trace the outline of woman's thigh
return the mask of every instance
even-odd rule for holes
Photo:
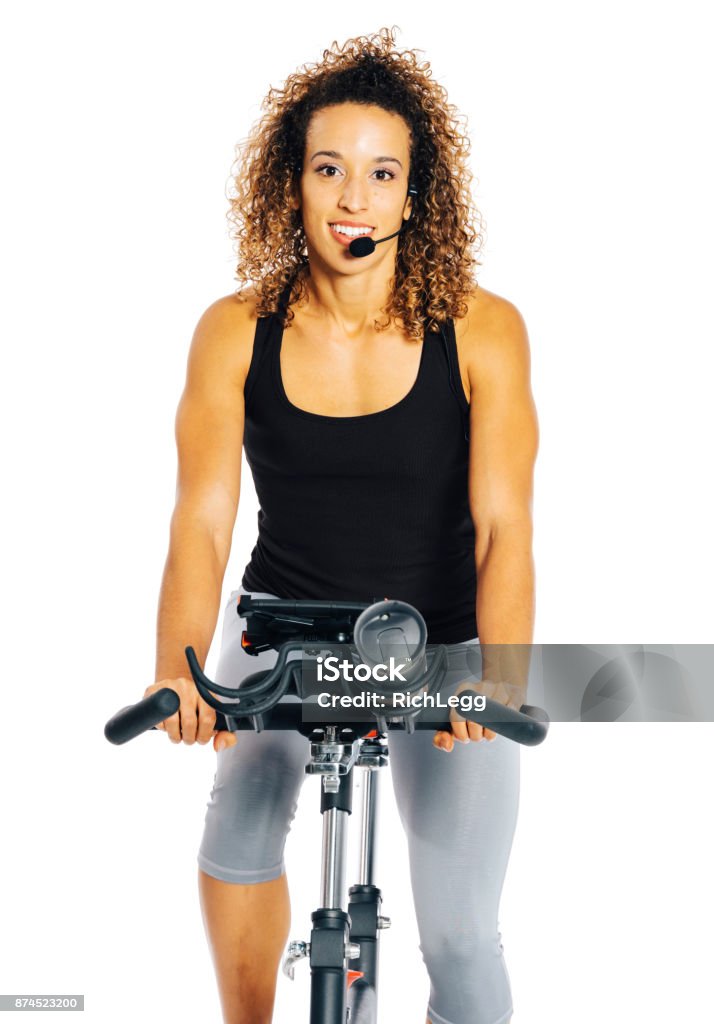
[[[431,980],[430,1009],[434,1022],[492,1024],[507,1019],[512,1009],[510,986],[499,929],[498,908],[517,819],[520,775],[520,747],[504,737],[456,744],[450,754],[434,747],[432,731],[418,731],[412,734],[393,732],[389,738],[391,771],[399,814],[407,836],[412,887],[422,955]]]
[[[278,877],[285,871],[284,850],[287,835],[296,812],[299,793],[305,777],[305,766],[309,760],[309,743],[301,734],[288,731],[265,732],[239,731],[235,745],[218,752],[216,773],[206,812],[204,831],[198,856],[199,867],[208,874],[225,881],[246,884],[267,881]],[[277,651],[265,651],[254,657],[246,654],[241,645],[241,634],[246,622],[237,615],[235,606],[240,590],[234,592],[225,611],[220,658],[216,671],[216,682],[222,685],[239,687],[243,679],[254,672],[270,668],[277,659]]]

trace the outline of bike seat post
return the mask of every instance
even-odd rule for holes
[[[324,744],[313,744],[313,750],[318,747],[319,760],[334,758],[335,771],[323,774],[321,789],[321,811],[323,819],[321,890],[321,907],[312,914],[312,929],[309,947],[311,972],[311,999],[310,1024],[342,1024],[345,1017],[346,977],[346,962],[358,955],[359,947],[350,944],[350,919],[347,912],[345,891],[347,824],[352,807],[352,765],[348,759],[346,772],[337,729],[328,725],[324,731]]]
[[[376,825],[378,816],[379,796],[379,770],[371,767],[364,767],[362,773],[362,787],[363,785],[359,873],[359,885],[373,885],[376,859]]]
[[[324,778],[321,794],[321,810],[323,821],[321,887],[321,904],[322,908],[344,909],[345,900],[346,851],[348,818],[352,809],[352,770],[346,774],[338,776],[339,784],[335,791],[328,791]]]
[[[378,982],[379,931],[390,926],[390,920],[380,914],[382,895],[380,889],[374,884],[377,846],[376,842],[379,806],[379,769],[388,765],[388,747],[385,739],[378,735],[374,738],[368,737],[362,741],[358,764],[362,769],[362,793],[359,881],[349,889],[350,944],[359,951],[350,966],[354,982],[350,990],[350,998],[358,1020],[375,1020]]]

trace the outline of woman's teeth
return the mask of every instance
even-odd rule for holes
[[[338,233],[352,236],[356,236],[370,233],[374,229],[368,227],[364,228],[346,227],[348,226],[337,224],[330,224],[330,227]]]

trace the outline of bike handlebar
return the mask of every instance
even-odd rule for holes
[[[198,691],[206,702],[216,710],[216,730],[235,731],[251,729],[296,730],[309,737],[320,723],[304,721],[301,702],[279,702],[300,670],[299,661],[286,662],[289,651],[304,647],[300,642],[288,642],[281,646],[276,664],[272,669],[255,673],[245,679],[240,689],[225,687],[213,682],[203,674],[192,647],[186,648],[187,660]],[[542,742],[548,733],[549,719],[544,709],[524,704],[517,710],[484,696],[482,708],[459,706],[458,713],[463,717],[523,745],[533,746]],[[146,698],[117,712],[105,726],[105,737],[114,744],[122,744],[155,727],[178,710],[180,703],[179,695],[172,688],[165,687]],[[440,722],[420,718],[412,713],[395,717],[387,712],[379,717],[380,729],[411,729],[449,730],[451,719]],[[411,692],[432,683],[448,659],[447,647],[438,648],[432,664],[425,674],[402,692]],[[375,717],[368,717],[362,722],[349,722],[344,725],[360,735],[375,729]],[[234,703],[217,701],[215,694],[238,697]]]
[[[459,714],[523,745],[533,746],[541,743],[547,734],[549,721],[543,709],[529,705],[521,705],[520,712],[487,698],[484,711],[459,710]],[[134,705],[130,705],[115,714],[105,727],[105,737],[114,744],[121,745],[150,730],[179,708],[179,697],[171,688],[164,688]],[[317,723],[304,721],[301,704],[297,702],[284,702],[276,705],[264,717],[262,728],[272,730],[294,730],[308,736],[321,726]],[[436,722],[417,719],[409,727],[403,719],[388,720],[387,726],[390,731],[411,729],[436,731],[450,729],[451,721]],[[254,729],[252,717],[228,718],[217,711],[215,728],[220,731],[245,731]],[[342,727],[352,731],[357,735],[363,735],[375,729],[375,720],[345,723]],[[151,703],[159,696],[164,703],[159,711],[159,702]],[[163,707],[169,707],[168,713],[164,713]],[[494,720],[487,720],[490,714]]]

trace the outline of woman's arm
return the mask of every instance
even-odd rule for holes
[[[530,356],[527,332],[521,315],[513,305],[501,299],[490,312],[486,329],[473,346],[469,365],[471,385],[471,437],[469,497],[476,534],[477,601],[476,614],[481,645],[531,644],[534,624],[534,570],[532,552],[532,516],[534,467],[538,446],[538,424],[530,382]]]
[[[535,611],[532,504],[534,467],[538,446],[537,416],[530,383],[530,357],[528,337],[524,321],[515,306],[492,293],[484,292],[473,302],[460,344],[460,356],[467,368],[470,387],[470,435],[469,501],[476,532],[477,599],[475,612],[483,658],[483,678],[500,685],[488,694],[503,703],[522,703],[527,681]],[[480,739],[484,730],[474,723],[454,722],[452,728],[457,739]],[[486,729],[487,739],[495,734]]]
[[[186,382],[176,415],[176,438],[178,458],[176,501],[170,525],[170,543],[160,591],[157,624],[156,681],[152,690],[160,683],[184,681],[185,685],[175,687],[183,700],[178,714],[164,724],[173,740],[208,742],[215,722],[215,712],[200,698],[187,671],[184,647],[193,645],[200,663],[204,665],[218,617],[223,579],[230,552],[239,499],[244,420],[243,388],[251,358],[254,329],[253,304],[228,296],[215,302],[202,316],[196,328],[189,353]]]
[[[477,587],[476,613],[483,660],[483,678],[496,685],[491,694],[495,699],[518,707],[525,702],[535,613],[535,578],[532,548],[533,525],[532,514],[534,465],[538,446],[538,423],[530,383],[530,356],[527,332],[522,317],[511,304],[502,305],[486,343],[477,348],[471,406],[471,507],[477,535],[476,549]],[[487,738],[494,736],[491,730],[484,731]]]

